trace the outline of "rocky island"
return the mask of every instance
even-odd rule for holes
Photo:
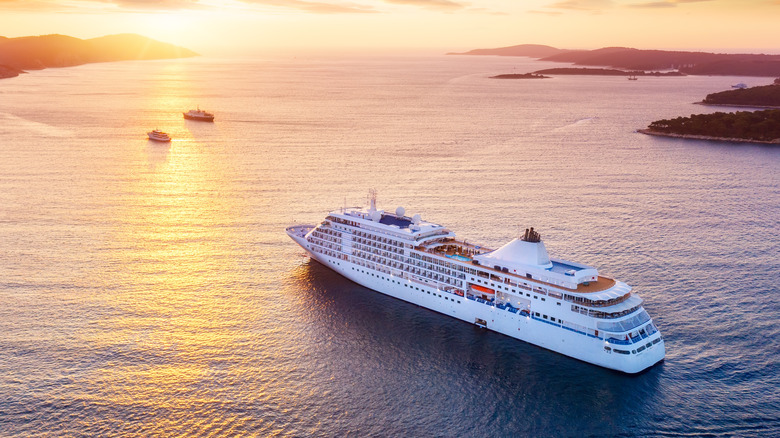
[[[780,108],[780,80],[776,80],[774,84],[770,85],[730,90],[710,94],[700,103],[708,105],[737,106],[742,106],[758,108]]]
[[[14,77],[26,70],[38,70],[47,68],[75,66],[90,63],[129,60],[144,60],[177,58],[197,56],[195,52],[188,49],[150,39],[139,35],[131,34],[119,34],[84,40],[62,35],[49,35],[12,38],[0,37],[0,78]]]
[[[644,50],[624,47],[610,47],[593,50],[567,50],[541,45],[519,45],[515,46],[490,49],[477,49],[462,53],[450,53],[450,55],[464,55],[523,56],[537,58],[546,61],[571,63],[582,66],[603,66],[631,71],[676,70],[685,75],[718,75],[776,77],[780,76],[780,55],[750,54],[729,54],[683,51]]]
[[[731,113],[718,112],[710,114],[701,114],[655,121],[650,124],[647,129],[642,129],[637,131],[645,134],[684,138],[736,142],[744,142],[774,144],[780,144],[780,110],[765,110],[756,112],[746,111]]]
[[[539,70],[533,73],[540,74],[567,75],[587,75],[610,76],[632,76],[636,77],[641,76],[653,76],[657,77],[664,76],[686,76],[678,71],[662,72],[654,71],[648,72],[639,70],[637,71],[629,71],[613,69],[593,68],[553,68],[551,69],[547,69]]]
[[[549,76],[545,76],[540,74],[530,73],[523,74],[502,74],[489,77],[495,79],[541,79],[550,78]]]

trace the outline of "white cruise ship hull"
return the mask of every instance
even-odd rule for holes
[[[306,233],[314,228],[310,225],[287,228],[287,232],[312,258],[358,284],[370,289],[417,305],[553,351],[567,356],[610,369],[630,374],[640,373],[664,359],[665,347],[659,333],[655,338],[649,336],[642,352],[624,355],[605,348],[609,344],[603,339],[570,330],[562,326],[528,314],[501,309],[487,302],[451,294],[419,281],[409,280],[400,270],[396,275],[375,271],[339,258],[312,251],[305,237]]]

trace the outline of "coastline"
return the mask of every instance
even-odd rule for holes
[[[197,53],[185,48],[158,41],[135,34],[117,34],[88,39],[84,39],[56,34],[8,38],[0,36],[0,79],[16,77],[28,70],[42,70],[48,68],[63,68],[95,63],[140,60],[176,59],[199,56]]]
[[[4,65],[0,65],[0,79],[6,79],[10,78],[17,77],[21,74],[26,73],[26,71],[8,66]]]
[[[523,74],[501,74],[488,77],[494,79],[546,79],[551,77],[545,76],[540,74],[532,73],[527,73]]]
[[[687,139],[706,140],[724,142],[752,143],[761,144],[777,145],[780,144],[780,138],[772,141],[767,141],[747,139],[733,138],[708,136],[687,134],[682,134],[668,133],[646,129],[637,129],[636,132],[642,133],[648,135],[678,138]]]
[[[735,104],[713,103],[704,102],[703,100],[698,102],[694,102],[694,104],[709,106],[729,107],[750,108],[773,109],[780,109],[780,106],[762,105],[757,105]]]

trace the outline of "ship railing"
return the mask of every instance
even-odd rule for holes
[[[311,225],[295,225],[287,228],[287,231],[292,233],[298,236],[302,237],[312,229],[315,228]]]

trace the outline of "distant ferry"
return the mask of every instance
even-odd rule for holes
[[[628,77],[628,80],[638,80],[637,76],[633,75],[632,75]]]
[[[289,226],[287,234],[316,260],[353,281],[368,288],[589,363],[631,374],[640,372],[665,359],[665,346],[663,338],[642,305],[643,301],[627,284],[599,274],[594,267],[549,257],[539,234],[530,227],[522,236],[494,250],[460,240],[444,226],[422,220],[419,214],[409,218],[401,206],[393,214],[376,209],[376,194],[372,194],[369,208],[347,208],[330,212],[321,224]]]
[[[214,114],[202,110],[201,111],[199,107],[197,109],[189,111],[183,114],[185,119],[201,121],[214,122]]]
[[[160,130],[156,129],[152,131],[147,133],[149,139],[154,141],[163,142],[169,142],[171,141],[171,137],[166,133]]]
[[[732,88],[739,89],[744,89],[748,88],[747,84],[743,83],[736,83],[738,84],[732,85]]]

